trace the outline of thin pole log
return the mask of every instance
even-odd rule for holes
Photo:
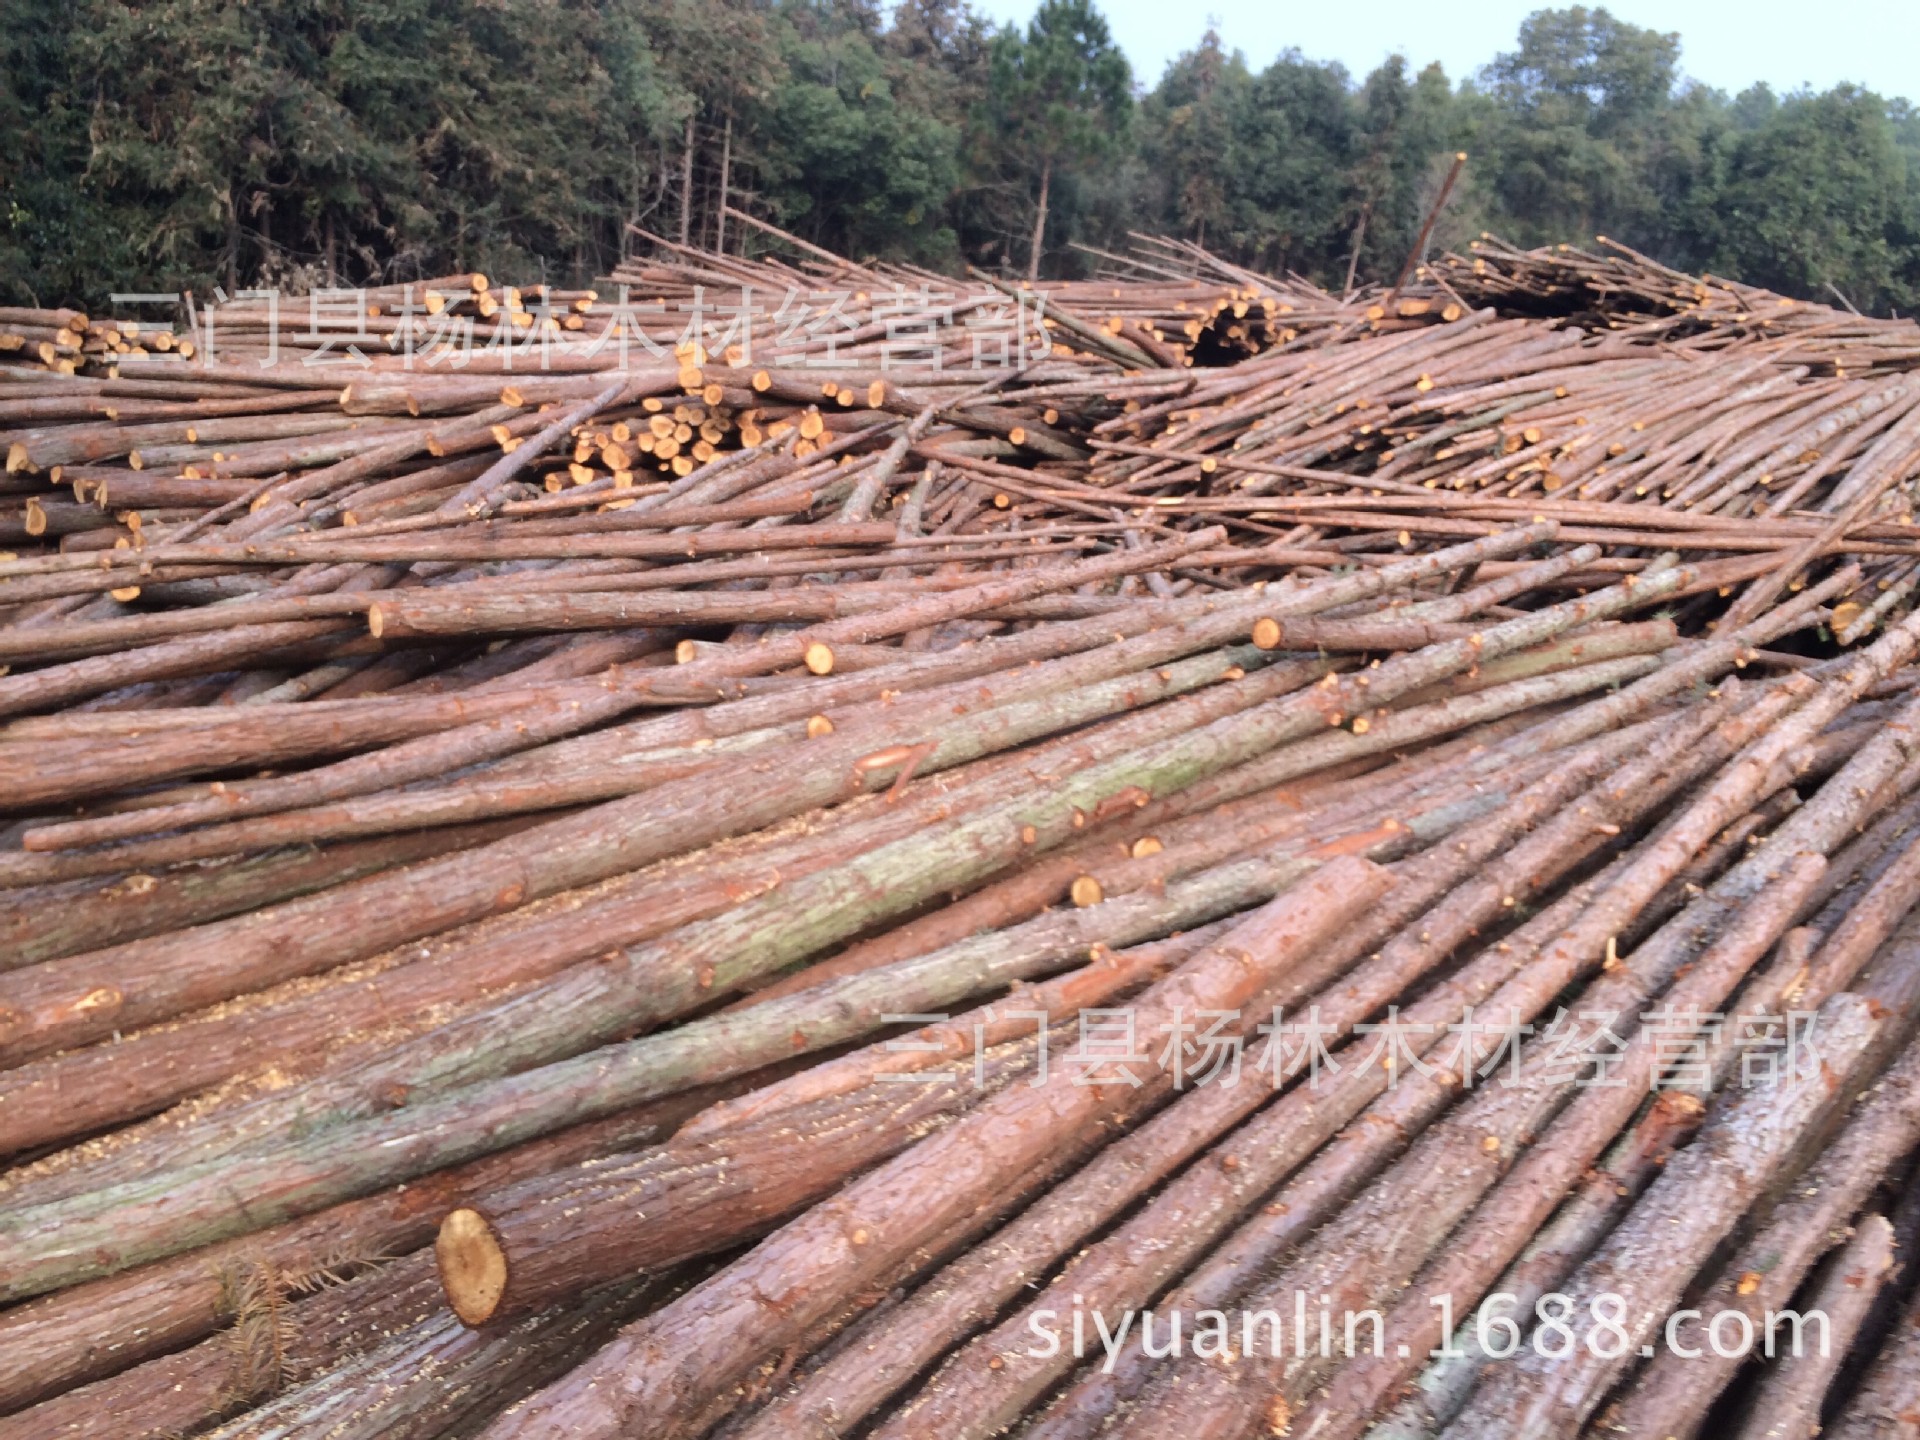
[[[1779,1361],[1755,1394],[1748,1414],[1733,1440],[1808,1440],[1821,1433],[1820,1416],[1824,1400],[1860,1329],[1895,1265],[1893,1226],[1877,1212],[1862,1219],[1845,1248],[1834,1257],[1812,1295],[1808,1311],[1825,1316],[1829,1331],[1824,1345],[1812,1355],[1792,1355]]]
[[[1465,151],[1456,153],[1439,193],[1424,220],[1411,251],[1383,304],[1390,309],[1409,279],[1420,260],[1433,229],[1467,160]]]
[[[1766,1310],[1782,1310],[1834,1237],[1869,1196],[1879,1176],[1920,1145],[1920,1051],[1911,1050],[1887,1074],[1816,1163],[1803,1189],[1777,1206],[1764,1228],[1731,1256],[1698,1303],[1699,1316],[1675,1327],[1682,1346],[1704,1352],[1697,1370],[1674,1352],[1663,1351],[1634,1381],[1610,1412],[1621,1424],[1652,1423],[1673,1434],[1689,1434],[1738,1369],[1738,1361],[1707,1350],[1701,1342],[1707,1325],[1723,1312],[1739,1312],[1753,1327],[1763,1326]],[[1901,943],[1910,951],[1915,943],[1910,935]]]
[[[1039,1088],[1014,1087],[974,1112],[968,1119],[906,1152],[789,1224],[745,1257],[601,1350],[594,1360],[495,1422],[488,1435],[597,1437],[643,1425],[653,1436],[675,1435],[684,1419],[742,1376],[754,1357],[799,1338],[808,1325],[905,1254],[990,1199],[1007,1174],[1021,1172],[1082,1127],[1130,1112],[1135,1092],[1123,1086],[1071,1086],[1055,1081]],[[1269,905],[1141,997],[1135,1012],[1151,1028],[1175,1010],[1237,1008],[1283,963],[1324,938],[1388,887],[1388,877],[1365,862],[1342,858]],[[1154,1073],[1150,1059],[1138,1074]]]
[[[1828,1434],[1835,1440],[1910,1440],[1916,1429],[1913,1417],[1920,1408],[1920,1298],[1915,1299],[1883,1346],[1860,1387],[1847,1402]]]

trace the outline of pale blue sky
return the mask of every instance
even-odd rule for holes
[[[1426,0],[1296,3],[1292,0],[1101,0],[1102,8],[1142,82],[1154,84],[1167,61],[1195,44],[1212,16],[1228,49],[1240,48],[1257,69],[1292,45],[1312,59],[1342,61],[1358,78],[1395,50],[1419,66],[1437,58],[1456,82],[1513,44],[1521,19],[1543,5],[1542,0],[1472,0],[1464,5]],[[1920,99],[1920,0],[1897,3],[1838,0],[1815,6],[1762,0],[1614,0],[1605,8],[1631,23],[1681,34],[1684,73],[1732,94],[1761,79],[1783,92],[1805,83],[1821,90],[1848,80],[1885,94]],[[990,18],[1025,24],[1033,9],[1032,0],[974,0]]]

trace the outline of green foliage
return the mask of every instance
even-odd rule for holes
[[[1133,106],[1130,67],[1091,0],[1042,0],[1024,36],[1007,27],[994,37],[990,51],[985,93],[974,117],[986,143],[998,167],[1038,178],[1028,274],[1037,274],[1043,258],[1052,186],[1056,177],[1114,155],[1126,141]]]
[[[957,181],[958,132],[955,123],[896,100],[900,65],[853,15],[797,4],[779,16],[776,38],[784,65],[784,83],[772,88],[760,112],[754,153],[762,193],[779,223],[811,240],[859,255],[885,254],[936,261],[952,251],[953,235],[945,223],[945,204]]]
[[[127,244],[120,226],[138,222],[138,214],[113,214],[104,198],[81,181],[88,164],[89,84],[75,54],[81,35],[66,0],[11,0],[0,14],[0,136],[7,162],[0,166],[0,297],[50,305],[90,294],[104,275],[129,273]]]
[[[1106,22],[1088,0],[1043,0],[1023,37],[1008,27],[993,39],[985,104],[980,118],[1004,151],[1035,166],[1085,164],[1112,152],[1124,140],[1131,114],[1131,72],[1126,59],[1114,45]]]
[[[1864,91],[1846,85],[1821,95],[1796,95],[1771,105],[1747,127],[1726,137],[1714,204],[1699,216],[1714,269],[1785,292],[1831,299],[1834,291],[1861,309],[1912,308],[1918,298],[1915,284],[1913,151],[1902,154],[1897,127],[1884,102]]]
[[[962,0],[837,0],[8,0],[0,20],[0,301],[99,303],[107,290],[428,279],[471,267],[518,278],[587,281],[629,252],[633,227],[711,244],[725,199],[822,247],[951,268],[964,262],[1075,273],[1134,229],[1183,234],[1240,263],[1303,273],[1325,284],[1390,279],[1405,260],[1457,148],[1472,158],[1429,246],[1457,249],[1483,227],[1525,244],[1614,236],[1671,263],[1875,311],[1920,309],[1920,111],[1851,87],[1779,96],[1760,86],[1732,98],[1684,80],[1678,39],[1583,6],[1537,12],[1521,26],[1514,49],[1461,83],[1395,56],[1363,78],[1289,51],[1258,67],[1210,30],[1141,92],[1093,0],[1041,0],[1027,27],[994,30]],[[730,223],[729,244],[773,248],[781,242]]]

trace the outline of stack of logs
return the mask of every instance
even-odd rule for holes
[[[468,275],[356,296],[347,339],[289,302],[247,301],[168,327],[1,310],[0,797],[0,1437],[1085,1437],[1847,1436],[1920,1435],[1920,645],[1920,331],[1669,271],[1627,251],[1516,251],[1490,238],[1397,291],[1335,296],[1144,236],[1090,279],[1036,291],[820,256],[789,264],[659,246],[590,291],[520,290]]]

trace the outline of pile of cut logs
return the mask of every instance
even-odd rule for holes
[[[259,299],[139,323],[0,309],[0,1139],[0,1437],[1096,1437],[1920,1436],[1920,695],[1920,331],[1678,273],[1619,248],[1520,252],[1489,238],[1393,290],[1336,296],[1144,236],[1088,279],[1043,289],[814,256],[790,264],[658,245],[589,292],[515,288],[470,275],[307,303]]]

